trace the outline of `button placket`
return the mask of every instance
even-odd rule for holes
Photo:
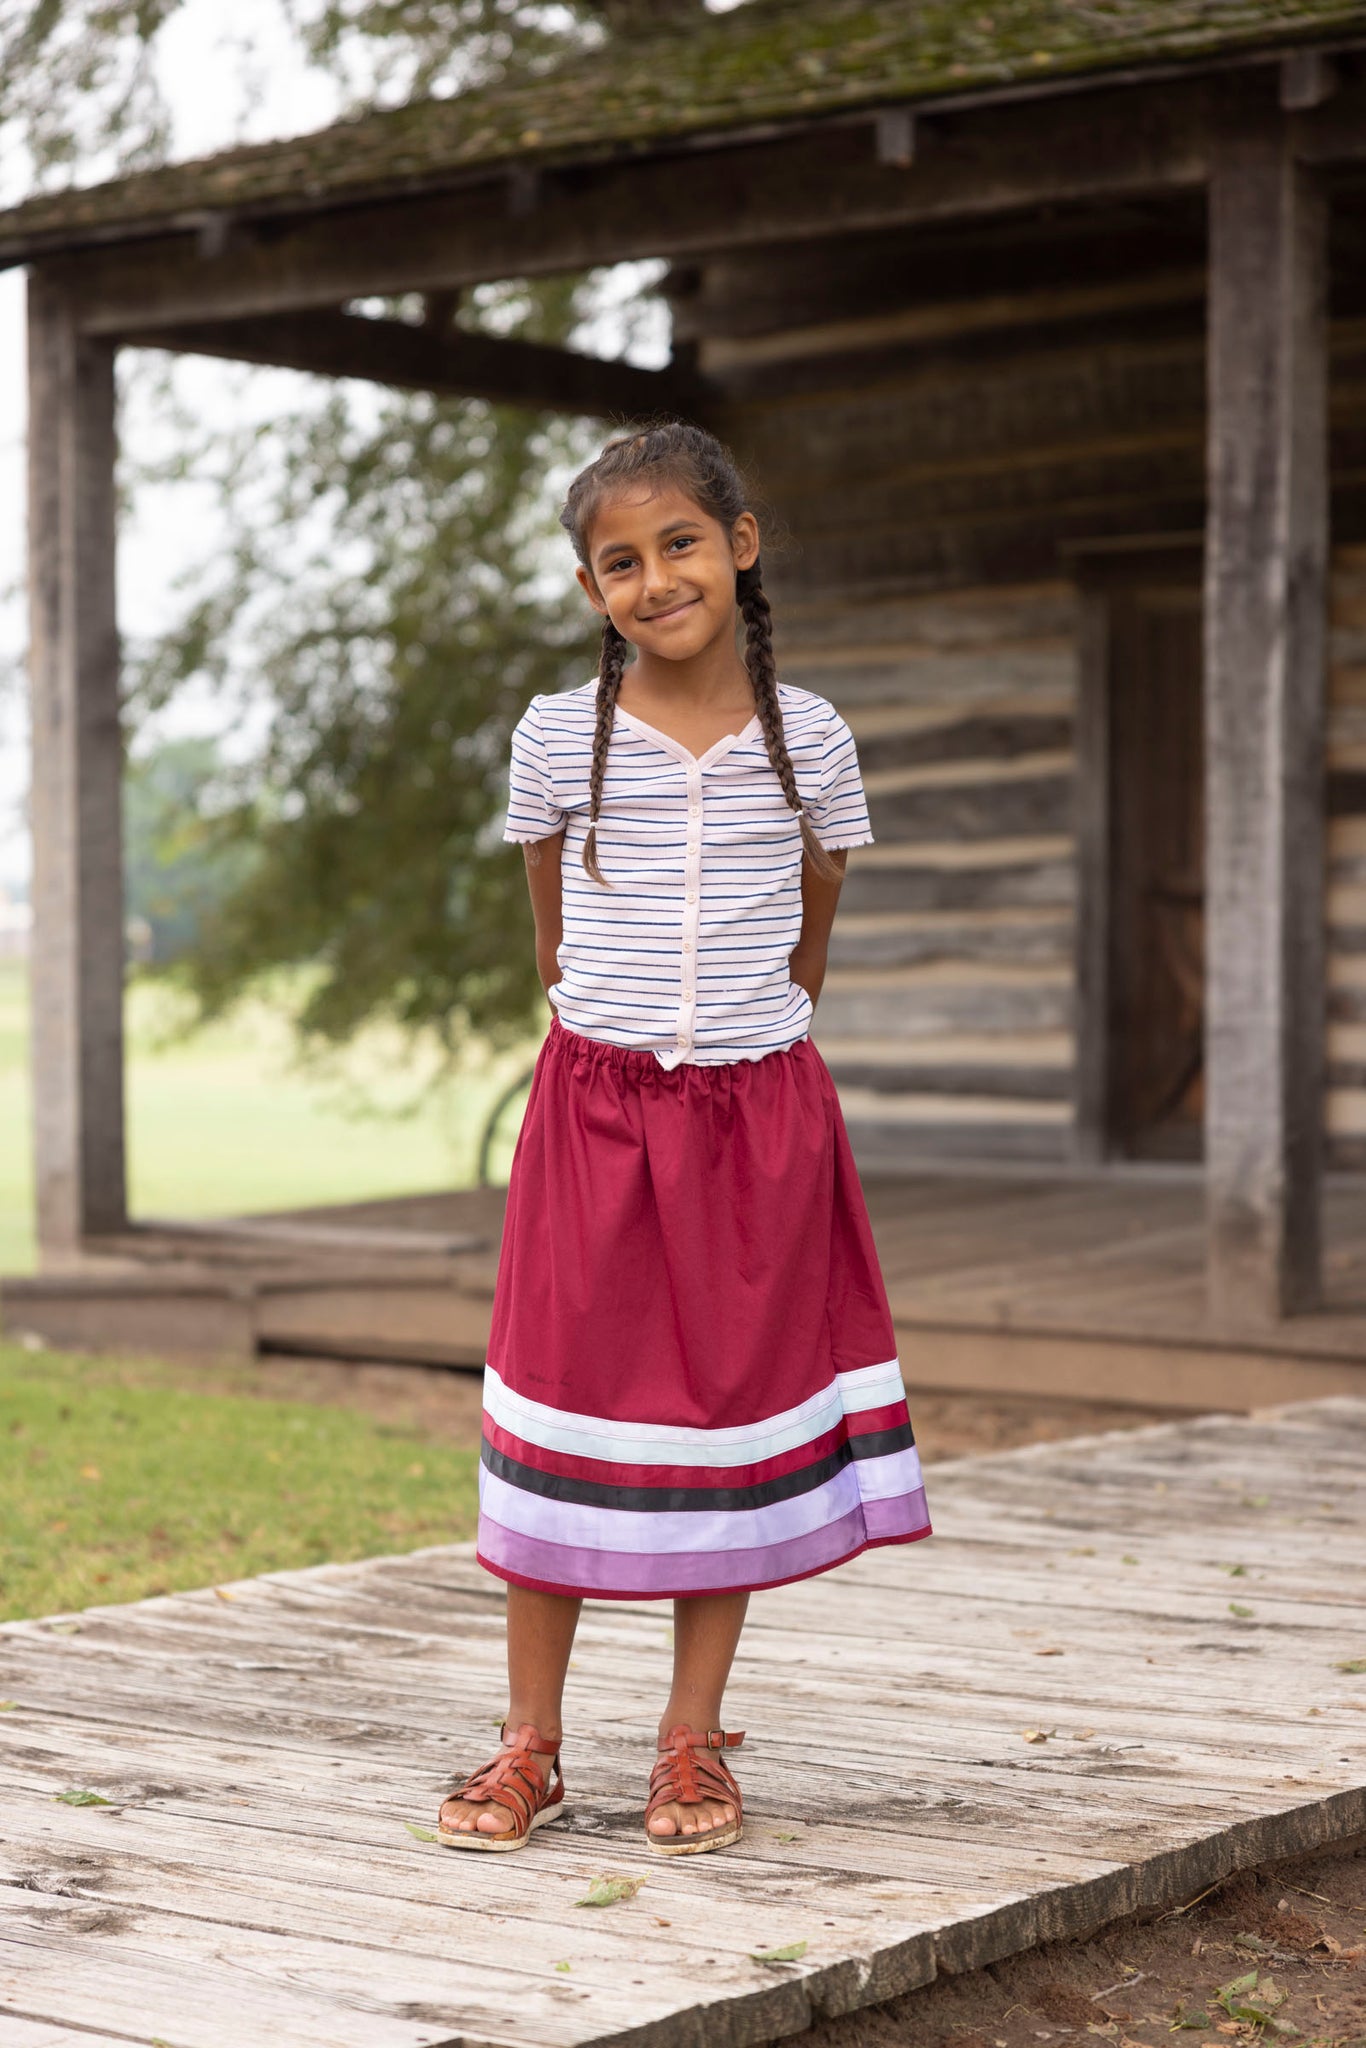
[[[678,1023],[677,1044],[681,1050],[691,1050],[694,1040],[697,996],[696,969],[700,922],[700,874],[703,807],[701,767],[694,761],[686,767],[688,805],[684,882],[684,899],[680,939],[680,982],[681,996]]]

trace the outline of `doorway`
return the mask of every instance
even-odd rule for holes
[[[1203,1150],[1204,1074],[1204,757],[1202,609],[1199,550],[1165,544],[1159,549],[1136,548],[1087,563],[1082,598],[1090,629],[1085,631],[1078,773],[1084,789],[1078,851],[1082,896],[1083,957],[1079,958],[1078,1063],[1092,1085],[1079,1091],[1079,1144],[1091,1157],[1197,1161]]]

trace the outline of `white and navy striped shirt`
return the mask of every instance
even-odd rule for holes
[[[569,692],[534,697],[513,733],[506,840],[530,843],[566,829],[562,863],[563,937],[551,1000],[564,1026],[600,1041],[654,1052],[664,1066],[724,1064],[787,1048],[807,1034],[812,1007],[808,993],[790,980],[788,962],[802,926],[800,828],[770,765],[757,715],[739,735],[727,735],[699,756],[618,706],[608,753],[597,836],[598,863],[610,886],[595,884],[580,862],[587,831],[596,680]],[[801,688],[779,685],[787,746],[808,818],[825,847],[837,850],[871,842],[872,837],[852,733],[830,702]]]

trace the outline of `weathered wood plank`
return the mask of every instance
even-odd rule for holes
[[[349,314],[330,310],[308,311],[129,331],[123,338],[128,345],[285,367],[323,376],[363,379],[395,387],[612,420],[673,410],[695,415],[703,409],[705,394],[699,383],[667,369],[651,370],[522,340]]]
[[[565,272],[637,258],[683,257],[768,243],[1046,206],[1053,201],[1199,187],[1206,173],[1209,93],[1204,81],[1165,81],[1160,91],[1098,92],[1048,109],[1005,106],[951,117],[913,173],[878,162],[862,125],[824,124],[814,131],[710,149],[543,168],[533,207],[512,209],[503,171],[439,193],[405,190],[400,198],[319,211],[297,197],[272,220],[230,219],[217,242],[201,236],[202,221],[175,222],[133,244],[68,260],[87,283],[92,328],[115,334],[134,325],[229,318],[510,277]],[[9,254],[36,260],[42,248],[28,245]],[[1123,108],[1123,120],[1107,119],[1106,105]]]
[[[40,275],[29,281],[29,546],[32,737],[33,911],[32,995],[42,1027],[32,1035],[37,1237],[44,1258],[70,1257],[88,1232],[121,1228],[126,1218],[123,1101],[123,927],[119,654],[115,604],[114,351],[108,343],[81,335],[78,304]]]
[[[1211,1298],[1217,1317],[1231,1325],[1270,1321],[1315,1304],[1320,1292],[1321,1081],[1324,1038],[1321,779],[1325,680],[1327,516],[1326,447],[1326,209],[1322,193],[1291,155],[1280,123],[1231,127],[1218,148],[1211,186],[1209,505],[1206,568],[1207,833],[1207,1170]]]

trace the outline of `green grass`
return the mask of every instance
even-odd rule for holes
[[[263,1001],[246,1004],[228,1020],[186,1038],[175,1038],[176,1006],[167,990],[135,984],[127,1002],[130,1205],[135,1216],[163,1218],[229,1214],[358,1200],[472,1184],[483,1121],[504,1085],[534,1057],[534,1044],[494,1059],[472,1053],[455,1074],[429,1086],[431,1059],[395,1034],[372,1031],[326,1070],[298,1067],[287,1023]],[[28,1010],[25,973],[12,963],[0,963],[0,1273],[32,1271],[34,1261],[27,1063]],[[493,1166],[506,1172],[510,1128]]]
[[[0,1344],[0,1415],[4,1484],[0,1489],[0,1619],[59,1612],[231,1580],[265,1571],[405,1550],[469,1537],[476,1520],[477,1454],[339,1407],[185,1391],[158,1363],[69,1357]]]

